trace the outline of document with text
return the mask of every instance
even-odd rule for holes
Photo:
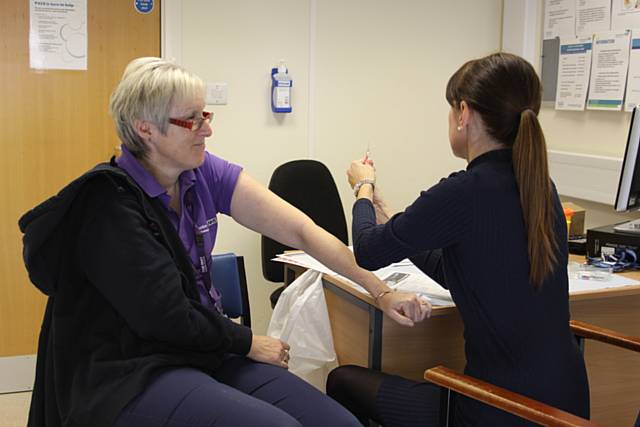
[[[592,65],[587,105],[587,109],[602,110],[622,110],[623,100],[628,68],[631,31],[609,32],[596,34],[594,38]]]
[[[543,39],[551,39],[560,36],[575,36],[576,14],[576,0],[545,0],[544,13],[544,30]]]
[[[87,28],[87,0],[49,1],[30,0],[29,57],[31,69],[87,70],[88,33]]]
[[[612,0],[611,27],[611,31],[622,31],[632,29],[640,29],[640,3],[636,0]]]
[[[595,32],[609,31],[611,28],[611,0],[576,0],[576,35],[581,36],[592,36]]]
[[[558,71],[558,79],[555,108],[558,110],[584,110],[588,87],[590,74],[592,53],[592,36],[585,37],[561,37],[560,40]]]
[[[430,301],[433,306],[440,306],[453,305],[453,303],[450,292],[420,270],[410,260],[406,259],[372,272],[382,280],[387,282],[388,286],[393,289],[406,292],[413,292],[420,296],[425,297]],[[287,263],[315,270],[339,278],[350,285],[356,290],[362,294],[369,295],[367,291],[362,287],[354,282],[332,271],[314,258],[307,254],[301,251],[291,251],[277,256],[272,261]]]
[[[629,67],[627,79],[625,101],[625,111],[631,112],[638,105],[640,105],[640,30],[633,30],[632,32],[630,53],[629,58]]]
[[[449,291],[443,287],[419,269],[408,258],[372,272],[378,277],[386,282],[388,286],[399,291],[414,292],[419,296],[427,298],[433,306],[455,306]],[[609,274],[603,279],[582,275],[576,276],[570,265],[568,267],[569,287],[570,295],[609,289],[640,285],[640,282],[618,274]],[[336,277],[353,287],[353,289],[365,295],[369,295],[365,289],[354,282],[334,272],[312,257],[302,251],[290,251],[278,255],[271,260],[315,270]]]

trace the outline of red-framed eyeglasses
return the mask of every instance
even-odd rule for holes
[[[202,126],[204,122],[211,123],[213,118],[214,114],[213,112],[203,111],[201,117],[189,120],[179,119],[173,118],[169,118],[169,123],[188,129],[194,132],[199,130]]]

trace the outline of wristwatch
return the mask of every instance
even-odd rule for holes
[[[366,184],[370,184],[372,186],[372,190],[376,189],[375,188],[375,180],[373,179],[362,179],[355,184],[353,188],[354,192],[354,194],[357,198],[359,190],[362,186]]]

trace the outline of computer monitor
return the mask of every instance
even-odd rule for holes
[[[615,203],[615,210],[621,212],[636,210],[640,209],[640,161],[639,157],[640,151],[640,110],[635,106],[630,121],[628,136]],[[640,219],[620,224],[614,227],[614,231],[640,233]]]

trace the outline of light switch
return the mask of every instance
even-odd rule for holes
[[[228,90],[227,83],[206,83],[206,99],[205,101],[207,105],[226,105],[227,103]]]

